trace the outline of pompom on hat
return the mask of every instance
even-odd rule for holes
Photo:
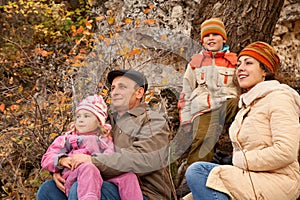
[[[227,36],[224,23],[222,22],[220,18],[210,18],[212,19],[205,20],[201,25],[201,41],[203,41],[204,36],[208,35],[209,34],[218,34],[222,36],[224,40],[227,40]]]
[[[258,41],[252,43],[247,46],[239,53],[238,58],[244,55],[246,55],[250,56],[254,58],[263,64],[270,69],[270,71],[274,73],[276,69],[278,69],[280,66],[280,59],[277,54],[277,53],[273,47],[266,43],[264,42]]]
[[[105,102],[102,97],[102,96],[95,95],[93,96],[89,96],[82,100],[77,107],[75,113],[76,113],[81,110],[86,110],[92,112],[97,118],[103,127],[109,131],[110,129],[111,131],[111,125],[105,123],[108,115],[107,112],[107,106]]]

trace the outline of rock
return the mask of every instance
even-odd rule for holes
[[[300,4],[300,0],[285,0],[284,6],[280,14],[280,18],[277,23],[272,41],[272,44],[277,51],[280,57],[281,61],[281,70],[283,74],[286,78],[287,83],[296,88],[300,87],[300,52],[300,9],[299,11]]]

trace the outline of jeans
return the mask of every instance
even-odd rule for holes
[[[38,200],[76,200],[78,199],[77,194],[77,182],[75,182],[72,186],[68,197],[60,190],[57,188],[55,182],[52,180],[47,180],[42,184],[37,193],[36,198]],[[101,200],[121,200],[121,199],[118,192],[118,188],[112,183],[105,181],[104,180],[101,190]],[[143,200],[148,200],[147,199],[144,195]]]
[[[192,193],[194,200],[227,200],[229,199],[228,195],[210,188],[207,188],[206,185],[207,178],[210,172],[214,167],[218,166],[218,164],[211,163],[207,162],[196,162],[191,165],[191,166],[187,168],[186,175],[185,173],[187,183]]]

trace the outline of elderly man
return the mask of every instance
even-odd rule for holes
[[[144,198],[150,200],[171,199],[172,195],[171,188],[171,181],[169,173],[166,168],[166,150],[169,142],[168,137],[169,136],[167,124],[165,118],[161,115],[150,110],[147,105],[143,103],[143,98],[148,86],[147,80],[140,72],[133,70],[114,70],[109,72],[108,77],[108,81],[111,85],[111,96],[112,108],[114,112],[112,135],[114,140],[116,152],[109,155],[100,154],[91,156],[82,154],[72,155],[74,168],[84,162],[92,162],[100,171],[102,176],[108,179],[126,172],[133,172],[138,175]],[[63,185],[64,181],[59,174],[54,174],[53,179],[45,182],[40,188],[37,194],[37,200],[47,199],[57,200],[66,198]],[[101,200],[105,199],[110,200],[119,200],[120,198],[116,186],[111,183],[104,181],[101,193],[102,193]],[[74,184],[68,196],[69,199],[77,199],[76,184]]]

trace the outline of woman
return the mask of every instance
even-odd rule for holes
[[[246,92],[240,96],[239,105],[240,109],[229,131],[234,150],[233,155],[233,166],[225,165],[221,166],[213,163],[199,162],[195,163],[189,167],[186,173],[186,178],[194,199],[208,200],[217,199],[269,199],[273,200],[292,199],[297,199],[300,193],[300,181],[299,164],[297,158],[299,145],[300,131],[299,119],[300,113],[300,97],[298,93],[287,85],[281,84],[275,78],[275,72],[280,66],[280,60],[274,49],[269,45],[263,42],[254,42],[243,49],[238,56],[238,63],[236,73],[239,85]]]

